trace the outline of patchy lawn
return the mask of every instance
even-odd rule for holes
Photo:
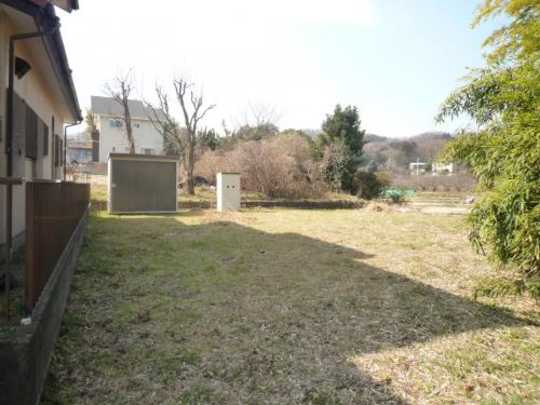
[[[210,187],[204,186],[196,186],[194,195],[187,194],[185,190],[180,190],[178,198],[179,203],[189,207],[194,206],[198,206],[215,207],[216,203],[216,191]],[[107,195],[108,193],[106,184],[96,183],[92,185],[92,203],[95,210],[106,210],[107,206]],[[343,193],[328,192],[317,198],[303,198],[297,200],[299,201],[360,201],[357,197],[352,195]],[[285,201],[290,202],[290,199],[278,198],[270,198],[259,192],[248,192],[242,191],[242,201],[276,201],[274,202]]]
[[[486,262],[470,250],[461,217],[370,210],[310,211],[276,209],[254,210],[220,215],[210,211],[183,212],[175,216],[94,216],[74,280],[72,296],[51,368],[43,403],[52,404],[278,404],[447,403],[520,404],[540,402],[540,335],[538,307],[527,301],[473,301],[472,296],[476,281],[490,270]]]

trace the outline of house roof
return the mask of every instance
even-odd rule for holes
[[[50,35],[43,36],[43,44],[53,68],[57,75],[64,95],[74,118],[79,121],[82,121],[82,115],[75,87],[72,76],[72,71],[69,65],[63,39],[59,29],[57,29]],[[28,15],[33,18],[38,29],[43,32],[49,31],[58,25],[59,19],[56,15],[53,3],[46,0],[0,0],[0,3],[8,6]],[[70,6],[69,12],[73,9],[78,9],[78,0],[66,0],[64,1],[54,1],[55,4],[65,3]]]
[[[110,97],[92,96],[91,99],[91,108],[92,112],[98,115],[104,115],[116,117],[123,117],[123,107],[117,101]],[[149,120],[150,112],[144,105],[142,101],[138,100],[129,100],[129,106],[131,117],[137,119]]]
[[[178,163],[179,159],[177,156],[159,155],[132,154],[126,153],[109,153],[109,160],[143,160],[150,161],[173,162]]]
[[[69,12],[79,9],[79,5],[78,0],[28,0],[35,4],[42,7],[46,6],[49,2]]]

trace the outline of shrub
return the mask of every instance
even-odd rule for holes
[[[353,193],[359,197],[368,200],[379,197],[385,188],[387,188],[390,184],[388,177],[382,173],[378,174],[360,171],[355,174],[353,181]]]
[[[321,168],[325,181],[331,186],[334,191],[338,192],[342,190],[350,191],[354,193],[353,188],[355,166],[354,159],[349,147],[345,143],[343,140],[339,139],[324,147],[323,158],[321,162]]]
[[[196,176],[204,177],[210,185],[216,185],[216,177],[218,172],[233,172],[240,171],[239,163],[232,158],[233,152],[220,150],[213,151],[209,150],[204,152],[196,163],[195,172]]]
[[[383,193],[383,198],[389,200],[393,203],[400,204],[398,203],[403,203],[407,198],[411,197],[414,193],[414,191],[400,188],[387,188]]]
[[[328,186],[324,183],[320,167],[312,159],[312,154],[309,142],[302,136],[295,134],[283,134],[257,141],[250,141],[239,143],[231,151],[207,152],[202,155],[196,169],[197,175],[205,177],[211,184],[215,184],[215,175],[221,171],[239,171],[242,176],[242,189],[247,191],[260,192],[271,198],[309,198],[320,197],[328,191]]]

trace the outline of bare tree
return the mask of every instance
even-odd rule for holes
[[[87,127],[87,131],[91,134],[97,131],[97,118],[95,113],[90,110],[87,110],[84,120]]]
[[[88,109],[85,118],[85,122],[87,127],[86,132],[90,139],[92,143],[92,161],[99,161],[99,131],[97,127],[97,117],[95,113]]]
[[[156,86],[156,93],[158,105],[154,106],[150,103],[146,103],[150,115],[150,119],[154,126],[163,136],[165,141],[173,142],[177,148],[183,159],[184,166],[186,171],[187,189],[188,193],[194,195],[194,182],[193,177],[195,161],[195,149],[199,125],[209,111],[213,109],[215,105],[204,106],[203,94],[195,91],[195,85],[183,78],[177,78],[173,80],[173,85],[177,101],[180,105],[185,127],[183,129],[174,118],[171,112],[168,95],[160,86]]]
[[[259,103],[255,104],[249,103],[249,112],[252,119],[248,118],[248,114],[245,114],[245,121],[244,125],[259,127],[268,126],[272,125],[277,127],[278,124],[281,118],[281,115],[274,106]]]
[[[123,114],[121,118],[125,126],[127,138],[129,144],[130,154],[135,154],[135,143],[133,134],[131,113],[129,103],[129,98],[134,89],[133,78],[130,70],[126,75],[119,75],[114,78],[111,83],[107,83],[105,86],[106,93],[112,98],[121,106]]]
[[[172,154],[183,155],[183,152],[185,144],[185,133],[182,129],[173,115],[170,108],[169,97],[160,85],[155,85],[155,92],[157,100],[157,104],[155,105],[150,102],[145,101],[146,110],[148,115],[148,118],[154,127],[163,137],[166,151],[173,152]]]
[[[244,113],[242,118],[237,122],[236,129],[232,132],[233,137],[240,138],[246,140],[260,140],[268,136],[276,135],[279,131],[277,124],[279,122],[280,116],[274,107],[264,104],[249,104],[249,109]]]

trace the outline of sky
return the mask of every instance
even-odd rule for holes
[[[196,0],[152,0],[80,0],[80,10],[69,14],[61,12],[62,30],[82,109],[90,108],[90,95],[105,95],[105,84],[118,75],[132,70],[136,85],[135,98],[152,100],[156,82],[172,92],[172,79],[176,76],[185,77],[197,84],[208,104],[216,104],[203,125],[221,130],[223,120],[232,128],[249,120],[249,109],[264,107],[277,111],[279,128],[319,129],[325,117],[337,104],[358,106],[363,127],[369,133],[392,137],[405,137],[428,131],[453,131],[468,124],[464,120],[438,125],[433,120],[441,103],[462,81],[470,68],[483,66],[481,43],[501,22],[493,21],[473,30],[471,24],[478,0]]]

